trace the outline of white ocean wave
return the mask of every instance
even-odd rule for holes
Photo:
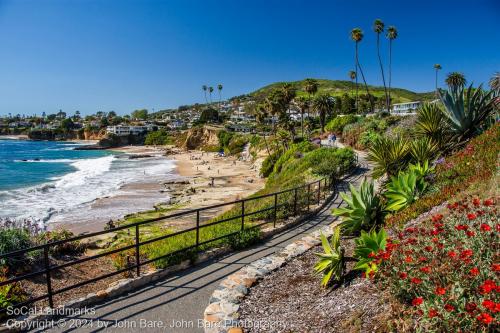
[[[69,163],[76,170],[59,177],[53,177],[51,182],[46,183],[31,187],[4,191],[0,191],[0,215],[17,218],[32,218],[39,219],[45,222],[50,222],[53,217],[60,213],[67,213],[79,209],[89,209],[89,204],[100,197],[116,195],[123,184],[146,180],[164,179],[175,167],[174,163],[164,158],[140,159],[131,160],[118,158],[112,154],[105,157],[75,160],[60,159],[58,163]],[[46,160],[54,162],[59,160]]]

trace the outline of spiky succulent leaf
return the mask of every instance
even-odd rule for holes
[[[369,150],[368,155],[368,160],[375,163],[372,175],[374,178],[378,178],[386,174],[391,175],[395,175],[401,170],[405,169],[409,161],[409,157],[410,145],[408,141],[399,135],[397,138],[382,137],[375,140]]]
[[[321,285],[325,287],[327,286],[333,277],[338,282],[341,278],[343,273],[344,263],[344,252],[340,245],[340,227],[335,228],[330,244],[325,235],[321,234],[321,240],[324,252],[325,253],[315,253],[319,258],[318,262],[315,264],[314,269],[316,273],[323,274]]]
[[[362,231],[360,236],[355,240],[356,246],[354,252],[354,257],[359,260],[356,264],[354,268],[356,270],[363,270],[368,275],[371,271],[375,272],[379,270],[374,260],[375,259],[369,255],[372,254],[376,255],[380,251],[384,251],[386,247],[387,241],[387,235],[384,229],[382,229],[379,231],[373,230],[369,233]]]
[[[347,231],[347,233],[356,233],[362,230],[368,230],[383,223],[384,215],[385,212],[379,196],[375,193],[373,181],[369,182],[365,179],[364,179],[358,191],[354,186],[350,185],[351,196],[341,193],[341,196],[346,203],[346,207],[337,208],[332,211],[334,215],[342,217],[341,227]]]
[[[416,171],[409,170],[406,172],[400,172],[397,177],[392,177],[390,182],[387,186],[387,190],[384,194],[387,199],[387,204],[386,209],[390,211],[398,211],[406,207],[418,199],[422,193],[426,190],[427,184],[424,179],[418,179]]]

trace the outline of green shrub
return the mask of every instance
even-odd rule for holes
[[[74,241],[70,242],[65,242],[65,243],[50,247],[51,254],[56,255],[80,255],[86,250],[86,246],[79,241]],[[65,229],[56,229],[58,230],[44,232],[37,236],[36,239],[37,243],[49,243],[64,240],[71,238],[75,236],[72,232]]]
[[[267,177],[273,172],[274,166],[277,161],[280,157],[282,153],[282,150],[276,150],[270,155],[265,158],[261,166],[260,173],[263,177]]]
[[[149,132],[146,136],[144,143],[146,145],[166,145],[170,143],[171,141],[167,132],[167,131],[163,130],[159,130],[157,131]]]
[[[237,234],[229,236],[226,240],[228,245],[234,250],[240,250],[248,247],[257,243],[261,240],[261,235],[262,233],[260,228],[252,228],[248,229],[245,229]]]
[[[8,253],[14,251],[24,249],[31,247],[35,245],[28,230],[23,228],[7,228],[0,230],[0,254]],[[6,266],[15,269],[16,265],[23,264],[33,261],[39,253],[33,252],[26,253],[16,256],[9,258],[0,259],[0,269]]]
[[[319,176],[324,177],[334,176],[339,177],[341,173],[347,171],[353,167],[355,160],[355,156],[354,151],[350,148],[337,149],[327,148],[321,148],[313,151],[306,155],[306,160],[311,166],[313,173]]]
[[[338,135],[342,134],[343,130],[346,125],[354,123],[358,121],[359,117],[358,117],[354,115],[349,115],[341,117],[336,117],[329,121],[327,125],[325,126],[325,130],[329,132],[332,132]]]
[[[371,129],[367,131],[362,133],[359,139],[359,144],[361,149],[364,149],[369,147],[373,144],[372,143],[379,139],[381,135],[373,130],[371,130]]]
[[[19,282],[15,282],[4,286],[0,286],[0,312],[0,320],[5,318],[6,314],[1,310],[5,310],[10,307],[27,300],[27,296],[26,292],[22,287],[22,286]],[[8,280],[7,276],[7,272],[4,268],[4,270],[0,271],[0,283]]]

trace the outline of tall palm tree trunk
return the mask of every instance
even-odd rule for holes
[[[369,98],[371,110],[373,113],[374,109],[373,100],[370,95],[369,91],[364,74],[362,70],[362,68],[359,62],[358,51],[358,42],[356,42],[356,59],[357,65],[359,68],[363,81],[367,95],[368,99]]]
[[[378,33],[377,36],[377,51],[379,63],[383,81],[385,95],[386,99],[386,103],[387,111],[390,112],[389,105],[389,101],[388,93],[386,85],[385,76],[382,62],[380,52],[380,33]]]
[[[390,113],[391,94],[392,73],[392,39],[389,39],[389,82],[388,87],[389,85],[388,94],[388,109]]]
[[[436,95],[436,99],[439,98],[438,85],[438,69],[436,69],[435,72],[435,83]]]

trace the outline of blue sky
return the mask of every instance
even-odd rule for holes
[[[469,80],[478,83],[487,81],[495,71],[500,71],[500,2],[493,0],[399,1],[231,0],[210,1],[178,0],[163,1],[141,0],[52,0],[0,0],[0,114],[55,112],[61,108],[70,114],[79,109],[83,114],[114,110],[123,115],[137,108],[159,109],[204,101],[201,85],[224,85],[223,96],[228,97],[249,92],[275,81],[296,80],[308,77],[335,79],[346,79],[348,71],[353,68],[353,44],[349,39],[349,31],[356,26],[365,30],[365,38],[360,47],[362,65],[370,85],[381,83],[376,55],[375,38],[370,26],[375,18],[380,18],[388,25],[396,25],[400,35],[394,43],[393,86],[419,91],[430,91],[434,88],[433,63],[439,63],[443,66],[442,77],[449,71],[462,71]],[[385,38],[382,45],[385,58],[388,46]]]

